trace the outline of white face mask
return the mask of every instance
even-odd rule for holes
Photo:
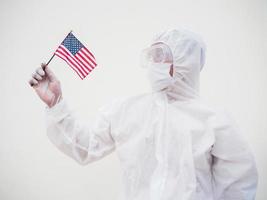
[[[149,66],[148,73],[148,77],[150,81],[153,91],[159,91],[166,88],[174,83],[174,79],[169,73],[171,64],[169,63],[154,63]]]

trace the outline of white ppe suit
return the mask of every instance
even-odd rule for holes
[[[189,31],[181,29],[172,29],[159,34],[152,43],[160,42],[169,46],[172,52],[174,72],[170,81],[156,80],[152,80],[153,91],[147,94],[116,100],[100,109],[96,120],[85,125],[75,118],[65,99],[62,100],[52,108],[46,107],[46,115],[47,135],[54,145],[60,150],[83,165],[96,161],[116,150],[122,167],[123,189],[121,195],[121,200],[251,200],[255,198],[257,183],[257,173],[254,158],[248,145],[243,139],[242,134],[232,118],[223,110],[211,107],[202,101],[198,95],[199,79],[200,71],[205,63],[205,46],[200,37]],[[158,70],[155,74],[166,73]]]

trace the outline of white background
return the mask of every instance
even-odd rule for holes
[[[0,0],[0,9],[0,131],[0,199],[7,200],[55,200],[62,199],[97,200],[116,199],[120,189],[120,165],[115,153],[101,160],[86,166],[81,166],[61,153],[49,142],[45,131],[44,114],[45,106],[38,98],[27,82],[35,68],[42,62],[46,62],[67,33],[72,29],[76,35],[96,56],[99,65],[83,82],[60,58],[55,58],[50,65],[62,83],[64,97],[79,116],[89,123],[99,107],[114,97],[133,95],[149,91],[149,87],[144,70],[139,67],[139,57],[141,49],[148,45],[154,34],[165,29],[180,26],[186,27],[202,35],[207,44],[207,61],[201,75],[201,94],[207,101],[224,107],[233,114],[250,143],[255,154],[259,173],[259,185],[256,200],[265,200],[267,196],[267,164],[266,159],[267,143],[267,84],[267,0],[226,0],[180,1],[176,0],[152,1],[137,0],[131,1],[116,0],[108,1],[100,0],[80,1],[76,0],[68,1],[45,0],[41,1],[22,1]]]

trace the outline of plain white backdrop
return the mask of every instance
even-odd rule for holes
[[[38,98],[27,82],[33,72],[41,62],[46,62],[68,32],[72,29],[75,35],[94,52],[99,65],[83,82],[65,62],[58,58],[54,59],[50,65],[62,83],[64,97],[80,119],[89,123],[96,113],[98,108],[114,97],[136,95],[150,90],[144,70],[139,67],[139,57],[141,50],[147,46],[155,33],[164,29],[181,26],[186,27],[202,35],[207,45],[207,60],[201,75],[201,96],[212,104],[224,106],[235,118],[250,144],[255,155],[259,172],[259,181],[257,200],[265,200],[267,196],[267,163],[266,159],[267,143],[267,21],[267,0],[205,0],[201,1],[183,0],[146,1],[138,0],[131,1],[115,0],[62,1],[48,0],[38,1],[0,0],[0,9],[0,107],[0,199],[7,200],[56,200],[60,199],[69,200],[75,199],[84,200],[116,200],[120,189],[120,166],[115,153],[101,160],[86,166],[81,166],[57,150],[49,141],[46,135],[44,117],[45,106]]]

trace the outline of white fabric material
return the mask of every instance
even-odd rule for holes
[[[171,64],[167,63],[154,63],[152,67],[151,65],[148,69],[148,77],[150,81],[152,88],[155,91],[159,91],[170,86],[174,84],[174,78],[170,76],[169,71],[170,73],[170,68]]]
[[[175,56],[175,75],[183,77],[169,87],[159,91],[123,99],[116,100],[101,108],[95,122],[90,121],[85,125],[75,118],[65,99],[61,101],[52,108],[46,108],[47,132],[49,139],[63,152],[83,165],[93,162],[111,153],[115,150],[121,162],[122,170],[123,188],[120,199],[125,200],[231,200],[254,200],[257,184],[257,172],[254,159],[249,147],[232,117],[224,111],[212,107],[203,102],[198,95],[199,72],[203,64],[201,53],[201,44],[190,34],[176,30],[170,30],[160,35],[157,40],[163,40],[171,47]],[[188,37],[187,41],[180,39]],[[178,41],[183,41],[181,45]],[[188,47],[193,44],[192,48]]]
[[[160,42],[161,43],[156,43],[145,49],[141,52],[141,67],[147,67],[147,65],[150,65],[156,63],[165,63],[173,60],[172,58],[172,54],[171,50],[168,45],[165,44]]]
[[[199,84],[199,76],[200,72],[204,65],[205,61],[205,55],[206,47],[201,37],[190,31],[182,29],[173,29],[166,31],[159,34],[153,39],[152,44],[161,42],[169,46],[172,52],[173,57],[173,61],[174,73],[173,78],[176,83],[168,86],[166,93],[170,101],[182,100],[186,100],[192,98],[198,98]],[[152,89],[156,90],[155,89],[152,84]],[[155,68],[151,68],[152,71]],[[157,88],[163,88],[158,86]]]

